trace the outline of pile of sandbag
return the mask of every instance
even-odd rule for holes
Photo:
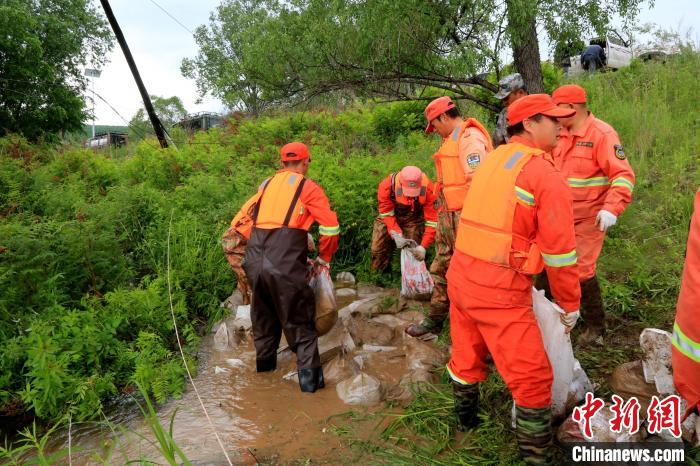
[[[646,420],[647,410],[653,396],[662,400],[668,396],[677,394],[673,383],[671,361],[671,333],[659,329],[647,328],[640,333],[640,345],[643,351],[642,359],[625,363],[617,367],[611,375],[610,384],[612,391],[626,401],[635,396],[640,405],[639,414],[640,430],[633,435],[624,430],[620,433],[610,432],[609,423],[614,415],[609,408],[613,403],[609,400],[605,400],[605,407],[596,414],[592,421],[593,437],[589,439],[584,436],[578,424],[570,417],[562,424],[557,435],[562,443],[587,441],[592,442],[681,442],[667,431],[650,434]],[[682,438],[691,443],[700,445],[700,417],[691,414],[681,425]],[[682,416],[686,409],[686,401],[681,400],[680,415]]]

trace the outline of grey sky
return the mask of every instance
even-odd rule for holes
[[[197,50],[193,37],[149,0],[111,0],[110,4],[124,33],[149,94],[167,97],[175,95],[181,98],[188,112],[203,111],[226,111],[219,100],[209,98],[199,105],[195,104],[197,94],[194,82],[182,76],[179,69],[182,58],[196,56]],[[142,105],[140,96],[118,44],[110,55],[110,61],[103,70],[102,76],[94,81],[96,92],[110,103],[128,121]],[[700,32],[700,0],[657,0],[653,9],[645,8],[640,15],[640,23],[653,22],[667,28],[685,30],[692,28],[697,43]],[[192,31],[199,25],[208,23],[209,15],[221,0],[154,0]],[[107,124],[124,125],[124,121],[104,103],[97,99],[95,110],[97,124]]]

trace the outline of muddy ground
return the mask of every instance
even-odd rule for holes
[[[423,341],[407,337],[403,330],[408,324],[422,320],[424,303],[399,299],[398,291],[345,283],[338,288],[339,320],[330,332],[318,339],[327,387],[313,394],[301,392],[295,377],[296,360],[283,339],[278,352],[278,368],[271,373],[255,373],[255,353],[245,308],[236,315],[236,310],[203,339],[199,356],[199,369],[194,381],[212,423],[234,464],[290,464],[313,458],[313,464],[347,464],[359,462],[362,451],[349,449],[338,433],[351,430],[354,439],[368,439],[377,434],[378,417],[371,414],[387,407],[407,402],[420,382],[434,382],[434,369],[446,361],[448,350],[432,341]],[[116,436],[103,426],[75,426],[71,433],[72,465],[100,464],[106,459],[113,463],[147,459],[162,463],[162,458],[135,406],[131,404],[111,416],[120,434]],[[173,436],[175,441],[193,464],[228,464],[192,388],[189,383],[183,397],[168,402],[158,409],[158,419],[166,427],[174,413]],[[68,448],[67,432],[62,432],[54,442],[54,449]]]

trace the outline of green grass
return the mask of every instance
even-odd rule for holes
[[[194,137],[174,149],[160,150],[151,138],[132,145],[117,157],[78,148],[34,146],[16,137],[0,139],[0,325],[0,413],[28,413],[40,421],[57,421],[69,414],[78,422],[95,417],[105,400],[121,392],[133,390],[137,381],[159,402],[181,393],[184,387],[184,367],[179,357],[168,305],[166,273],[167,235],[172,212],[172,261],[173,305],[182,342],[193,363],[201,336],[221,314],[220,304],[236,284],[220,250],[219,237],[241,204],[277,166],[279,145],[294,138],[309,143],[313,155],[310,176],[323,186],[340,218],[342,242],[333,262],[333,272],[349,270],[362,280],[397,284],[397,274],[382,277],[370,271],[370,244],[377,183],[390,172],[411,163],[434,175],[431,156],[439,141],[422,135],[422,104],[398,103],[386,105],[359,104],[341,113],[325,110],[273,114],[255,119],[242,119]],[[607,377],[617,363],[636,357],[636,343],[630,332],[649,326],[671,329],[694,192],[699,183],[700,119],[697,115],[699,55],[687,51],[665,63],[635,63],[627,69],[583,79],[595,115],[616,127],[637,177],[633,202],[609,234],[598,266],[605,297],[617,343],[579,353],[583,366],[606,391]],[[435,461],[494,462],[515,457],[514,442],[509,429],[509,397],[496,375],[485,385],[484,426],[464,445],[454,443],[453,421],[445,418],[451,408],[446,384],[419,396],[380,441],[410,454],[434,455]],[[466,106],[467,113],[486,119],[482,112]]]

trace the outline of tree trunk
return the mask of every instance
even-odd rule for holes
[[[508,29],[510,36],[515,67],[522,76],[529,93],[543,93],[544,89],[536,24],[536,2],[531,0],[507,0]]]

